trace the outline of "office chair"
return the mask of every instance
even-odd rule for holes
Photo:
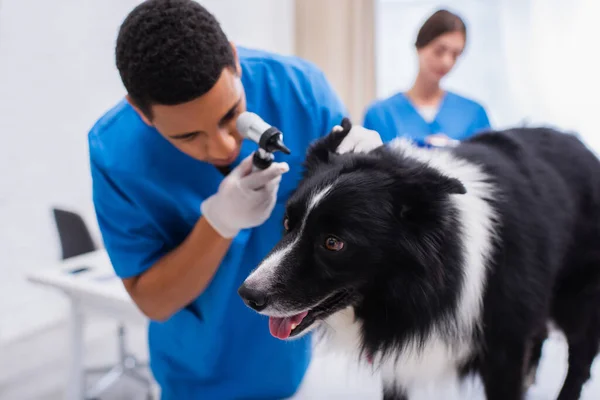
[[[140,363],[135,356],[126,350],[126,329],[123,323],[119,323],[117,330],[118,349],[119,359],[117,365],[89,369],[85,369],[85,375],[98,374],[104,374],[89,391],[87,399],[94,399],[115,383],[122,377],[126,376],[142,384],[147,391],[147,399],[153,400],[152,384],[150,380],[139,373],[138,369],[147,367],[147,363]],[[61,244],[62,260],[94,251],[98,248],[94,242],[82,217],[74,212],[57,208],[52,208],[53,213]]]

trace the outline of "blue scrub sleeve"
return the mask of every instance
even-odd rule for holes
[[[316,112],[314,113],[320,117],[316,122],[316,134],[320,137],[326,136],[332,129],[336,125],[340,125],[343,118],[348,116],[347,109],[323,73],[319,72],[312,80],[312,86],[315,91],[314,97]]]
[[[128,198],[123,187],[123,182],[118,175],[110,176],[92,161],[91,166],[93,193],[93,201],[97,219],[102,236],[104,244],[116,274],[123,279],[138,275],[148,269],[161,257],[166,253],[164,243],[148,218],[132,199]]]

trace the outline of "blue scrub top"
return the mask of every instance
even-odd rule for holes
[[[387,142],[397,137],[408,137],[421,146],[426,146],[425,137],[436,134],[444,134],[452,139],[464,140],[483,130],[490,129],[490,123],[485,109],[475,101],[466,98],[452,92],[446,92],[440,104],[436,117],[430,122],[426,121],[404,93],[398,93],[386,99],[376,101],[369,106],[365,113],[363,125],[367,128],[377,131],[382,137],[383,141]]]
[[[310,63],[294,57],[281,56],[261,51],[238,48],[248,109],[281,130],[292,155],[276,153],[276,161],[288,161],[291,170],[283,176],[275,208],[270,218],[261,226],[238,233],[208,288],[187,308],[182,309],[164,322],[150,321],[149,346],[153,374],[161,386],[163,399],[236,399],[240,398],[279,399],[291,396],[296,392],[305,374],[311,355],[310,336],[291,342],[285,342],[270,336],[267,319],[247,308],[237,294],[237,288],[281,237],[285,203],[301,176],[301,167],[307,148],[312,141],[327,134],[347,113],[321,71]],[[176,149],[154,129],[146,125],[124,99],[110,110],[94,125],[89,134],[89,146],[95,210],[105,245],[116,273],[123,278],[139,275],[183,241],[199,218],[201,202],[216,191],[223,177],[213,166],[193,159]],[[245,141],[235,165],[257,148],[253,142]]]

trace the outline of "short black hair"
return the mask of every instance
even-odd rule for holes
[[[236,63],[230,43],[216,18],[202,6],[193,0],[146,0],[132,10],[121,25],[116,42],[116,65],[124,85],[131,99],[148,118],[152,117],[151,106],[155,104],[174,105],[189,101],[201,96],[210,90],[218,80],[224,68],[229,67],[235,68]]]

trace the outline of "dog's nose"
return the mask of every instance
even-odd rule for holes
[[[238,293],[246,304],[251,308],[257,311],[262,311],[267,307],[268,303],[268,297],[263,291],[254,289],[243,283],[238,290]]]

